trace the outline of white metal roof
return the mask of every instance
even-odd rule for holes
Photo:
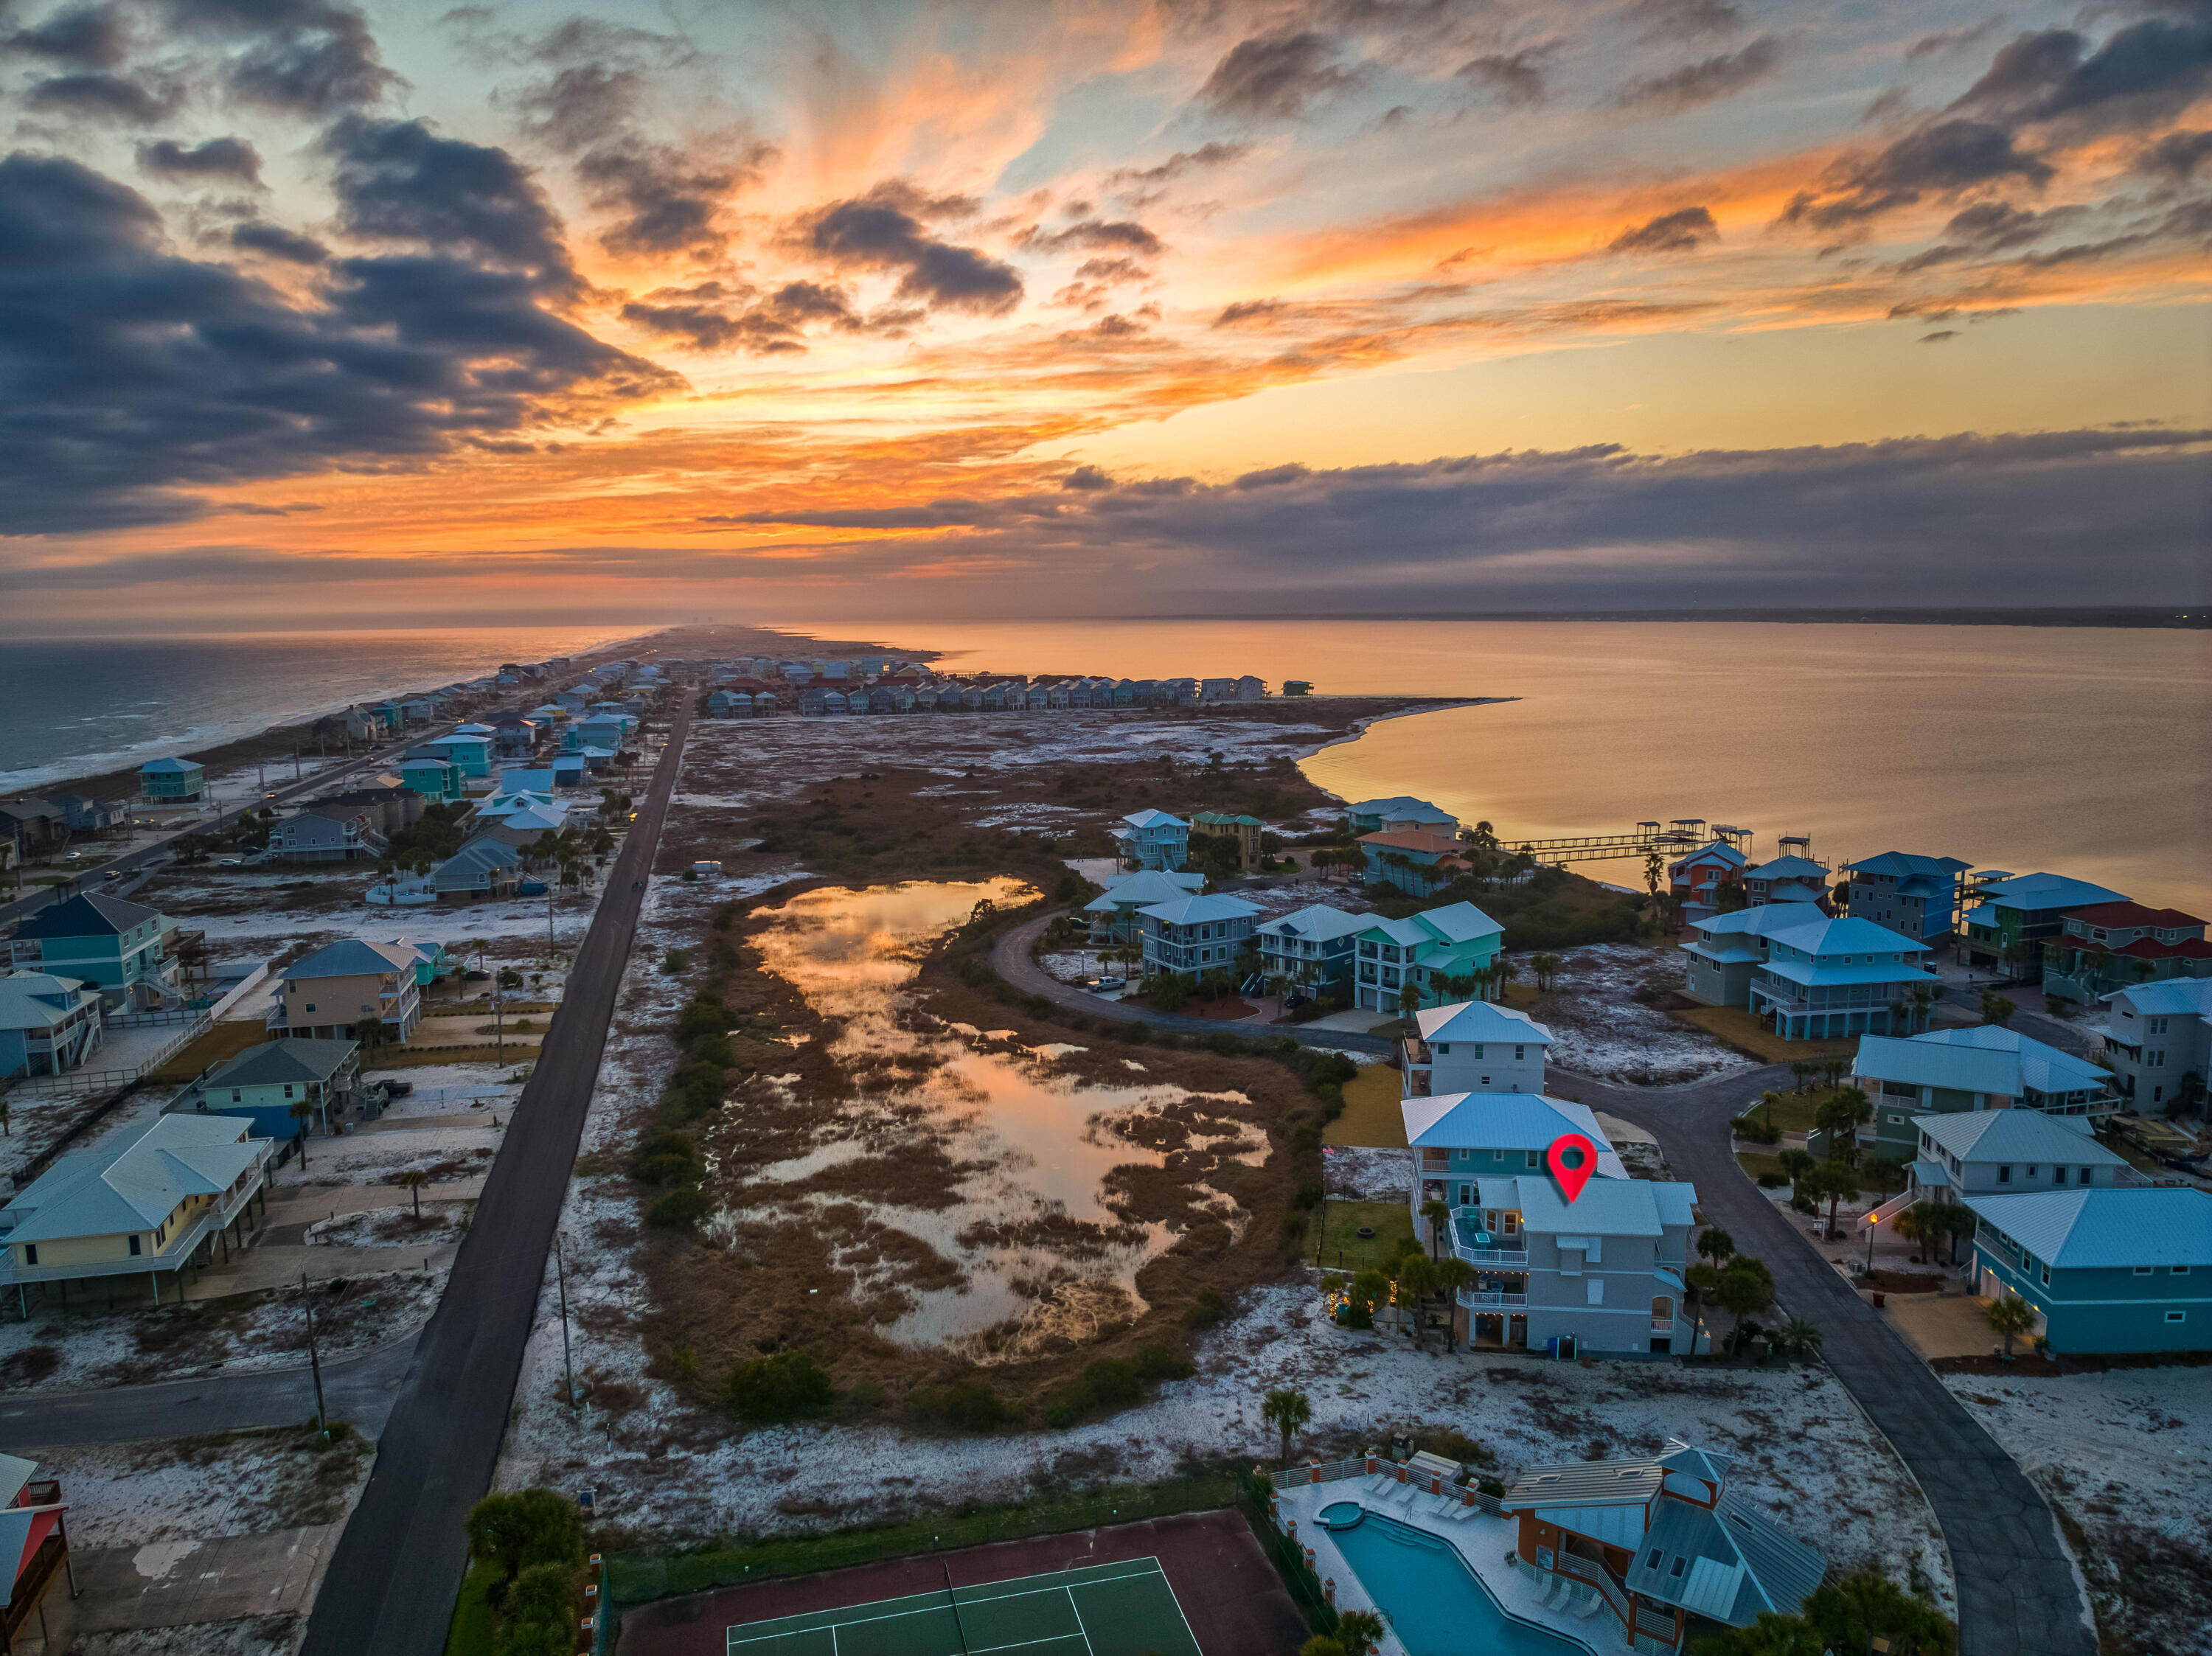
[[[136,1135],[121,1135],[113,1145],[62,1157],[0,1210],[0,1218],[13,1216],[18,1221],[3,1233],[10,1243],[128,1233],[159,1224],[190,1194],[220,1195],[266,1152],[270,1140],[248,1138],[251,1124],[245,1117],[193,1114],[159,1116]]]

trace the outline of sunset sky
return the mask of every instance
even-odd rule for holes
[[[1131,3],[350,4],[335,0],[0,0],[0,628],[19,633],[305,622],[871,618],[1662,607],[2208,603],[2207,445],[2212,443],[2212,3],[2038,5],[1503,0],[1132,0]]]

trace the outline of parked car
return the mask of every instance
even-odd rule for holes
[[[222,869],[234,869],[241,866],[241,859],[237,858],[229,858],[218,860],[217,867]]]
[[[112,881],[122,877],[123,870],[112,867],[104,871],[103,880]]]
[[[380,1083],[387,1098],[399,1098],[410,1096],[415,1088],[412,1081],[397,1080],[387,1080]]]
[[[1102,977],[1091,983],[1088,986],[1093,992],[1105,993],[1117,992],[1127,987],[1126,980],[1120,977]]]

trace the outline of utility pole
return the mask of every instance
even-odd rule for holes
[[[320,1374],[314,1320],[311,1301],[308,1297],[308,1282],[304,1268],[301,1273],[302,1301],[307,1320],[311,1365],[317,1404],[316,1416],[318,1431],[327,1440],[329,1429]]]
[[[574,1386],[567,1302],[565,1294],[565,1274],[562,1239],[556,1232],[554,1248],[562,1333],[564,1371],[568,1392],[568,1398],[573,1415],[577,1410],[578,1401]]]
[[[493,980],[492,1003],[495,1013],[495,1052],[499,1062],[503,1063],[503,1040],[502,999],[498,972],[495,970]]]

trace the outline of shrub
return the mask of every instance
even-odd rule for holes
[[[695,1352],[690,1345],[678,1345],[671,1351],[670,1364],[672,1377],[678,1382],[691,1382],[698,1380],[699,1368]]]
[[[826,1408],[835,1395],[829,1374],[809,1352],[791,1351],[774,1354],[738,1366],[732,1373],[728,1386],[728,1404],[732,1412],[748,1422],[761,1423],[787,1420]]]
[[[1220,1293],[1210,1288],[1200,1289],[1184,1314],[1184,1324],[1194,1329],[1200,1329],[1216,1325],[1224,1319],[1229,1312],[1228,1303]]]
[[[1089,1364],[1078,1379],[1062,1388],[1048,1401],[1043,1415],[1047,1424],[1060,1429],[1071,1425],[1093,1410],[1118,1408],[1142,1399],[1144,1385],[1136,1363],[1120,1359],[1100,1359]]]
[[[698,1150],[690,1139],[675,1131],[659,1131],[640,1144],[632,1159],[631,1174],[643,1183],[663,1186],[687,1181],[696,1175],[702,1162]]]
[[[1781,1129],[1765,1119],[1764,1112],[1753,1112],[1732,1119],[1730,1125],[1736,1135],[1750,1142],[1770,1145],[1780,1143]]]
[[[687,1042],[702,1036],[724,1034],[732,1027],[736,1021],[732,1014],[717,1001],[696,998],[684,1008],[678,1019],[677,1034],[679,1040]]]
[[[1146,993],[1155,1007],[1164,1013],[1174,1014],[1181,1012],[1190,998],[1191,986],[1188,980],[1174,973],[1161,973],[1154,975],[1146,986]]]
[[[1195,1373],[1195,1366],[1186,1355],[1158,1342],[1152,1342],[1139,1349],[1134,1360],[1137,1373],[1143,1380],[1152,1381],[1188,1378]]]
[[[919,1422],[969,1431],[988,1431],[1020,1417],[1020,1409],[1001,1398],[987,1382],[975,1377],[915,1387],[906,1398],[906,1410],[909,1416]]]
[[[679,949],[671,949],[665,952],[661,968],[663,973],[673,975],[681,974],[689,971],[691,964],[688,951]]]
[[[1503,1482],[1494,1477],[1486,1477],[1479,1480],[1477,1486],[1480,1491],[1494,1498],[1502,1499],[1506,1492],[1506,1487]]]
[[[653,1203],[645,1214],[647,1224],[656,1228],[689,1231],[712,1211],[712,1204],[705,1193],[695,1186],[685,1185],[672,1190]]]
[[[497,1566],[510,1582],[532,1565],[575,1566],[582,1558],[582,1522],[580,1512],[569,1501],[550,1489],[535,1489],[512,1494],[492,1494],[477,1502],[466,1521],[471,1556]]]
[[[1301,1210],[1309,1210],[1321,1205],[1323,1199],[1323,1186],[1317,1179],[1303,1181],[1296,1187],[1291,1199],[1293,1207]]]
[[[1770,1190],[1781,1188],[1791,1183],[1787,1176],[1780,1173],[1770,1171],[1759,1174],[1756,1182],[1759,1188]]]
[[[565,1629],[572,1584],[572,1566],[557,1563],[539,1563],[524,1568],[507,1591],[505,1607],[507,1616],[515,1622],[551,1620]]]

